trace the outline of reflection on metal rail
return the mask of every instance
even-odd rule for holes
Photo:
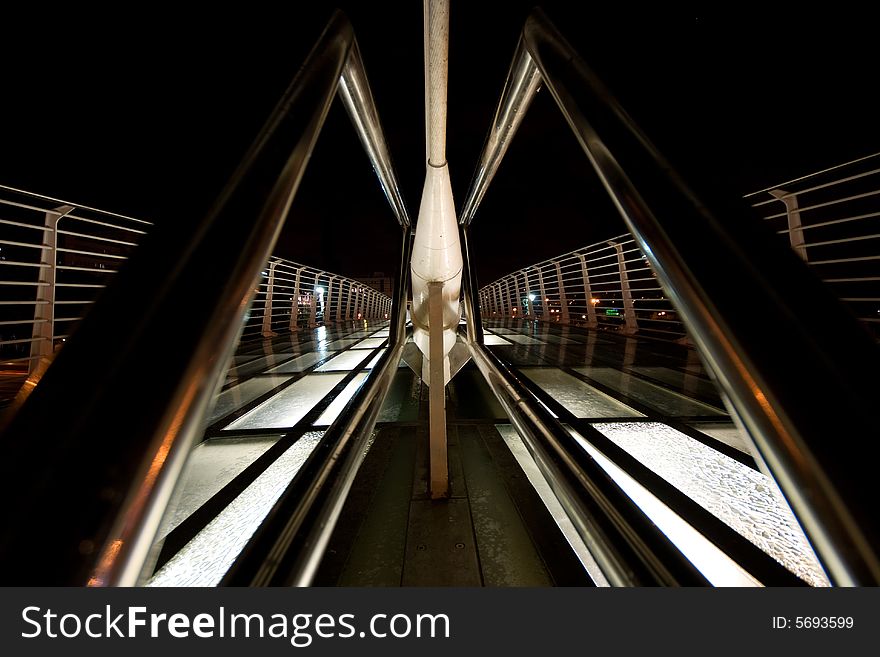
[[[405,237],[410,223],[397,185],[350,23],[337,11],[237,171],[205,220],[184,225],[156,227],[119,273],[20,408],[9,419],[2,437],[5,456],[0,472],[0,491],[9,508],[0,535],[0,554],[17,568],[6,573],[8,583],[125,585],[136,584],[146,564],[157,525],[234,348],[256,286],[287,213],[337,88],[355,125]],[[398,349],[403,341],[401,278],[391,311]],[[369,376],[360,393],[377,395],[388,367],[378,365]],[[370,431],[372,415],[366,414],[351,433],[358,437]],[[17,482],[16,470],[28,469],[28,481]],[[342,467],[356,468],[357,460]]]
[[[873,469],[879,455],[875,418],[870,411],[880,394],[880,361],[874,341],[791,251],[783,249],[740,208],[734,199],[698,198],[659,153],[541,11],[537,10],[526,21],[502,97],[460,220],[464,234],[538,86],[536,78],[546,85],[687,329],[689,335],[708,364],[763,467],[777,480],[835,585],[880,584],[880,524],[873,503]],[[476,299],[466,300],[467,315],[477,312]],[[482,336],[472,333],[472,347],[478,351]],[[742,313],[742,299],[748,299],[751,312]],[[478,289],[473,280],[465,296]],[[827,321],[813,323],[816,314]],[[471,331],[480,328],[472,319]]]

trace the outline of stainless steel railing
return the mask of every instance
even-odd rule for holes
[[[880,336],[880,220],[880,153],[876,153],[748,194],[744,197],[760,213],[762,217],[848,306],[876,335]]]
[[[386,319],[390,318],[392,299],[360,281],[281,258],[273,255],[261,271],[261,279],[242,335],[243,339],[260,336],[269,337],[275,334],[315,327],[320,323],[325,325],[367,319]]]
[[[681,339],[685,334],[684,327],[674,307],[662,288],[647,259],[631,236],[625,234],[566,253],[512,272],[479,290],[480,310],[484,318],[519,318],[579,326],[617,330],[629,334],[653,335],[670,339]]]
[[[359,134],[402,232],[402,259],[408,252],[410,222],[400,195],[350,22],[337,11],[207,218],[174,226],[158,225],[115,277],[20,407],[7,414],[1,439],[5,456],[0,466],[0,492],[9,509],[0,532],[0,556],[17,567],[3,573],[4,581],[29,584],[135,585],[152,561],[154,535],[184,462],[200,432],[206,412],[222,380],[261,276],[337,90]],[[311,530],[310,518],[331,531],[339,498],[358,467],[363,453],[357,449],[369,435],[403,345],[406,271],[402,266],[391,311],[393,343],[367,376],[360,390],[329,429],[316,453],[337,455],[313,471],[309,499],[298,500],[304,532]]]
[[[678,175],[543,13],[538,9],[527,20],[460,221],[464,238],[499,163],[539,86],[547,87],[680,318],[718,384],[731,411],[750,440],[759,465],[778,482],[833,583],[847,585],[880,583],[880,524],[872,504],[874,465],[880,455],[873,407],[880,394],[880,355],[873,339],[794,254],[777,243],[737,200],[696,193]],[[523,437],[540,464],[541,452],[554,449],[560,457],[569,452],[560,428],[549,419]],[[467,263],[472,275],[465,293],[471,347],[479,364],[483,347],[473,268]],[[527,394],[520,395],[501,367],[486,357],[485,378],[505,380],[512,384],[511,406],[537,406]],[[556,445],[541,440],[541,434],[558,438]],[[748,299],[749,313],[743,312],[743,299]]]
[[[150,222],[0,185],[0,300],[0,355],[5,375],[26,375],[35,369],[40,358],[47,358],[67,339],[96,297],[151,227]]]
[[[480,309],[485,318],[525,318],[593,328],[604,328],[678,340],[686,335],[682,320],[666,296],[648,260],[629,234],[592,244],[509,273],[479,290]],[[788,244],[834,291],[873,332],[880,328],[880,261],[877,248],[880,237],[880,189],[880,154],[874,154],[745,195],[748,201]]]
[[[9,398],[43,359],[46,364],[65,343],[99,295],[153,226],[151,222],[0,185],[0,356],[3,391]],[[261,270],[261,278],[242,335],[243,339],[330,324],[367,319],[388,319],[391,312],[391,298],[360,281],[272,255]]]

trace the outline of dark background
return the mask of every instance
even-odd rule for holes
[[[421,2],[321,2],[275,5],[252,3],[229,9],[127,4],[124,11],[87,13],[81,8],[6,15],[0,47],[3,69],[0,111],[0,183],[161,223],[178,222],[205,214],[313,44],[335,5],[340,4],[352,19],[410,213],[416,215],[425,170]],[[761,13],[710,14],[693,9],[645,12],[628,4],[613,12],[585,3],[548,1],[542,4],[551,18],[672,162],[705,175],[733,197],[880,150],[875,43],[870,16],[835,13],[790,16]],[[548,94],[539,93],[473,224],[479,279],[485,284],[507,271],[625,231]],[[304,263],[353,276],[396,271],[397,227],[338,100],[327,120],[276,253]],[[452,0],[451,23],[448,153],[456,202],[463,202],[523,21],[534,2]]]

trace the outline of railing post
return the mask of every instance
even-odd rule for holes
[[[527,271],[527,269],[521,270],[524,287],[522,294],[521,302],[524,306],[523,313],[523,318],[533,319],[533,315],[532,302],[529,298],[530,291],[529,290],[529,281]]]
[[[552,261],[555,267],[560,299],[560,321],[564,323],[569,323],[569,312],[566,294],[563,280],[561,272],[561,267],[558,261]]]
[[[522,309],[522,295],[520,291],[517,273],[515,271],[511,276],[513,283],[513,289],[514,293],[515,305],[517,317],[521,318],[525,317]]]
[[[509,300],[508,298],[507,291],[506,282],[502,279],[499,283],[499,298],[501,307],[500,310],[500,317],[506,317],[510,315],[508,304]]]
[[[57,267],[58,225],[61,219],[75,209],[72,205],[64,205],[45,213],[43,236],[43,247],[41,251],[41,263],[45,263],[49,266],[39,268],[38,284],[36,291],[32,337],[28,367],[29,374],[33,374],[42,359],[50,357],[54,350],[54,327]],[[40,295],[45,289],[46,298],[41,300]],[[39,303],[44,300],[48,303]]]
[[[335,321],[337,324],[341,324],[343,320],[341,315],[342,311],[343,291],[346,281],[344,278],[340,278],[339,288],[337,292],[337,303],[335,317]]]
[[[324,326],[333,325],[332,312],[332,303],[333,299],[332,294],[333,283],[338,276],[334,275],[329,278],[327,291],[325,299],[323,318]]]
[[[790,245],[801,258],[808,263],[808,256],[801,221],[798,202],[796,194],[792,194],[780,189],[770,191],[769,194],[784,203],[786,210]]]
[[[515,300],[515,292],[511,283],[511,279],[509,275],[506,280],[506,285],[508,297],[509,309],[509,313],[512,318],[517,318],[517,304]]]
[[[585,298],[585,302],[588,321],[587,328],[595,329],[598,325],[595,306],[592,302],[592,294],[587,265],[584,255],[580,254],[576,254],[580,262],[583,281],[583,287]]]
[[[344,317],[346,322],[350,321],[353,317],[352,312],[352,306],[354,291],[354,285],[353,281],[348,281],[348,294],[346,300],[345,315]]]
[[[289,327],[291,332],[297,332],[299,329],[298,319],[299,321],[300,291],[300,285],[301,275],[303,268],[299,267],[296,271],[293,292],[291,302],[291,314]]]
[[[262,327],[262,336],[268,338],[278,336],[272,329],[273,297],[274,293],[275,271],[278,261],[270,261],[269,268],[266,292],[264,303]]]
[[[546,290],[543,275],[542,269],[539,265],[536,269],[538,273],[539,291],[542,309],[541,319],[546,321],[547,312],[548,298],[546,294]]]
[[[354,287],[354,305],[352,317],[352,320],[355,321],[359,319],[359,310],[361,303],[361,296],[360,287]]]
[[[622,245],[612,241],[607,242],[616,249],[621,289],[621,293],[623,301],[625,326],[624,333],[629,334],[633,334],[638,331],[638,327],[633,300],[631,295],[623,250]]]
[[[309,328],[315,328],[317,325],[316,317],[317,303],[317,290],[315,289],[318,285],[319,279],[317,273],[315,277],[315,282],[312,288],[309,292],[310,305]]]
[[[507,294],[508,306],[508,313],[511,318],[516,318],[516,311],[515,294],[512,288],[511,283],[509,275],[505,282]]]

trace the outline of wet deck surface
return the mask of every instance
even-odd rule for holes
[[[430,500],[427,490],[427,434],[418,427],[386,427],[379,431],[335,532],[316,584],[350,586],[524,586],[591,585],[588,578],[491,422],[450,423],[448,427],[451,496],[448,500]]]
[[[712,581],[721,585],[823,583],[823,576],[794,519],[752,457],[694,350],[684,345],[599,331],[522,320],[487,323],[487,343],[595,457],[608,460],[604,468],[654,505],[662,505],[717,551],[734,555],[736,560]],[[427,494],[427,386],[401,362],[379,415],[377,429],[318,573],[316,584],[358,586],[537,586],[590,584],[583,553],[572,539],[570,526],[502,409],[472,363],[465,366],[447,386],[447,417],[452,495],[447,501],[431,501]],[[165,540],[154,584],[212,585],[217,583],[347,401],[356,392],[386,346],[387,324],[358,323],[252,342],[239,348],[207,425],[205,440],[192,453],[171,511],[160,534]]]

